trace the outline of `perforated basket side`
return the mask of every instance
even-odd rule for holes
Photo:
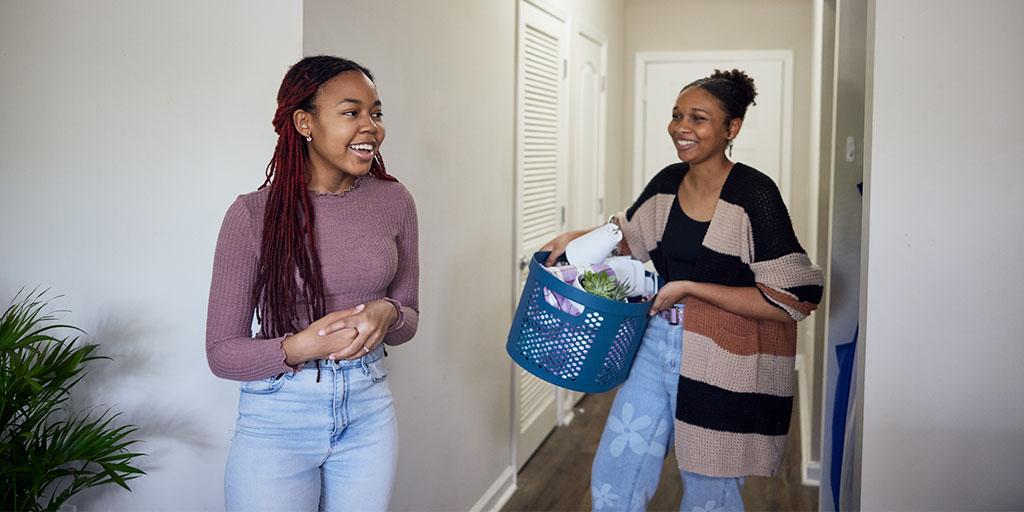
[[[605,320],[603,315],[595,311],[587,311],[579,321],[569,321],[566,316],[546,303],[543,298],[543,286],[531,279],[527,285],[531,288],[525,298],[525,309],[518,333],[517,347],[524,357],[552,375],[563,379],[574,380],[579,376],[590,354],[593,340]]]
[[[610,384],[620,379],[624,380],[621,374],[628,371],[628,367],[632,362],[632,357],[639,345],[638,334],[642,337],[642,330],[646,323],[636,317],[624,317],[621,325],[609,347],[601,368],[595,378],[596,383],[600,385]]]

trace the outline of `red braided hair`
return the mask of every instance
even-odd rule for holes
[[[373,77],[369,70],[352,61],[330,56],[305,57],[290,68],[284,77],[278,93],[278,105],[273,121],[274,130],[279,136],[274,154],[266,169],[266,179],[260,189],[269,186],[269,194],[265,211],[256,281],[252,292],[262,337],[267,338],[298,332],[298,317],[295,306],[300,295],[305,300],[307,321],[311,323],[326,314],[323,278],[314,233],[315,220],[307,184],[309,159],[307,145],[292,123],[295,110],[315,112],[313,101],[320,87],[334,76],[346,71],[360,71],[373,82]],[[378,152],[368,173],[379,180],[398,181],[386,172],[383,161]]]

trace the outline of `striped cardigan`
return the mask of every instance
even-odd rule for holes
[[[750,475],[773,476],[779,468],[786,444],[793,401],[796,324],[745,318],[694,297],[685,297],[683,347],[676,410],[675,434],[677,459],[682,470],[710,476],[735,477]],[[785,312],[796,321],[807,317],[821,300],[823,272],[809,260],[796,238],[789,216],[776,185],[769,177],[748,166],[736,162],[726,179],[694,268],[692,280],[725,285],[757,287],[768,302]],[[660,257],[661,243],[671,208],[688,165],[683,163],[670,165],[653,178],[632,207],[616,216],[633,256],[643,261]]]

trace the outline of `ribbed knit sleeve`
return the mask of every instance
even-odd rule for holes
[[[402,307],[402,318],[399,325],[385,336],[384,342],[389,345],[398,345],[409,341],[417,332],[419,311],[418,300],[419,268],[418,249],[418,219],[414,200],[407,190],[402,187],[402,213],[397,240],[398,264],[395,275],[387,290],[387,296],[399,302]]]
[[[750,221],[745,226],[751,252],[749,265],[758,288],[769,303],[783,310],[796,321],[803,320],[817,307],[823,292],[823,271],[809,259],[796,237],[787,209],[775,184],[766,178],[762,178],[757,186],[749,187],[743,205]]]
[[[251,329],[255,307],[251,292],[256,278],[258,256],[256,223],[243,197],[239,197],[229,208],[224,218],[216,246],[207,315],[206,350],[209,367],[214,374],[221,378],[240,381],[256,380],[292,370],[285,363],[285,353],[282,347],[283,337],[268,339],[253,338]]]

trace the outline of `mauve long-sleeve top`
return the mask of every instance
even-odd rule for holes
[[[418,230],[415,203],[407,190],[402,184],[365,176],[357,180],[354,188],[341,195],[312,194],[317,244],[321,263],[327,312],[342,310],[387,297],[398,302],[402,311],[401,320],[386,333],[384,343],[397,345],[412,339],[418,324]],[[265,339],[252,336],[252,327],[255,308],[252,292],[256,277],[264,214],[269,189],[265,188],[238,197],[226,212],[217,241],[208,306],[206,349],[209,366],[217,377],[241,381],[256,380],[292,370],[286,363],[282,344],[284,337]],[[308,326],[305,302],[296,304],[300,330]]]

